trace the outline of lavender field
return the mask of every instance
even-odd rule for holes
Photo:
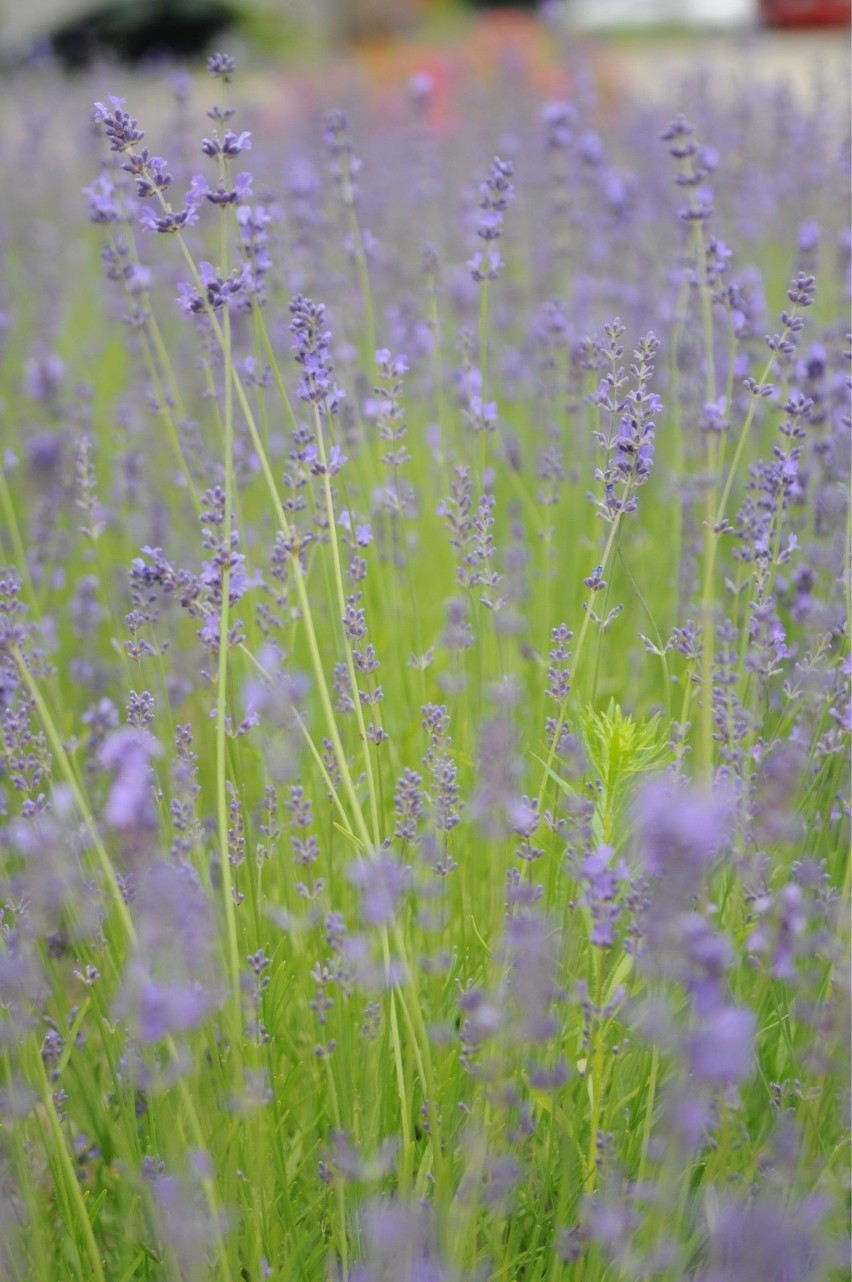
[[[69,83],[47,70],[18,84],[0,130],[5,166],[0,319],[3,454],[0,475],[0,1278],[16,1282],[824,1282],[849,1276],[849,783],[850,163],[846,87],[824,83],[807,99],[754,83],[720,93],[698,73],[658,100],[603,101],[582,65],[569,66],[564,97],[548,98],[514,65],[498,89],[459,85],[450,111],[426,73],[382,99],[318,100],[281,120],[245,69],[221,53],[194,74],[106,72]]]

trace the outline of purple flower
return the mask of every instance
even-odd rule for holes
[[[233,181],[233,187],[227,187],[223,180],[219,179],[216,189],[212,190],[208,187],[203,192],[205,199],[221,208],[246,201],[251,198],[253,177],[250,172],[244,171],[239,173]]]
[[[106,224],[118,222],[122,216],[122,208],[116,193],[116,188],[114,183],[107,173],[101,173],[90,186],[84,188],[84,194],[89,202],[89,212],[91,221],[98,224]]]
[[[546,129],[548,146],[556,150],[566,150],[570,145],[573,139],[573,132],[577,117],[576,108],[567,100],[547,102],[541,111],[541,117]]]
[[[826,1207],[821,1199],[813,1198],[800,1202],[787,1198],[777,1201],[765,1194],[753,1199],[725,1200],[716,1210],[709,1228],[708,1265],[697,1276],[699,1282],[805,1282],[827,1282],[830,1277],[840,1276],[834,1270],[840,1265],[840,1252],[834,1250],[822,1227]]]
[[[221,154],[231,159],[239,155],[242,151],[252,149],[251,133],[243,130],[238,136],[228,130],[221,141],[215,133],[213,137],[203,139],[201,149],[206,156],[214,158]]]
[[[797,241],[799,251],[804,254],[811,254],[815,252],[820,242],[821,230],[819,223],[813,219],[808,219],[799,226]]]
[[[27,395],[34,401],[41,403],[49,403],[55,400],[65,380],[65,365],[61,357],[56,353],[50,353],[43,357],[28,357],[24,366],[24,384]]]
[[[139,981],[136,997],[136,1017],[138,1021],[137,1029],[140,1040],[145,1043],[154,1044],[173,1034],[189,1031],[199,1024],[206,1013],[204,996],[195,984],[165,984],[152,981]]]
[[[157,818],[154,802],[151,759],[161,753],[160,743],[148,732],[135,729],[122,729],[107,735],[99,751],[99,762],[113,773],[113,781],[104,810],[104,818],[114,829],[127,832],[156,828]]]
[[[331,1161],[337,1173],[346,1180],[370,1183],[375,1183],[389,1175],[393,1170],[398,1143],[395,1139],[388,1141],[372,1156],[366,1157],[346,1133],[333,1132],[331,1138],[332,1150]]]
[[[143,149],[139,157],[133,157],[133,163],[122,167],[130,169],[135,173],[137,188],[136,193],[139,198],[150,198],[157,194],[162,194],[171,186],[174,180],[172,175],[166,170],[167,162],[163,157],[158,156],[148,157],[147,149]]]
[[[736,1085],[748,1080],[754,1071],[754,1038],[756,1019],[751,1011],[729,1005],[724,1005],[703,1016],[700,1026],[687,1038],[687,1045],[691,1074],[695,1080],[713,1086]]]
[[[716,402],[705,402],[703,406],[702,419],[700,425],[702,431],[711,434],[720,435],[730,429],[730,423],[726,417],[727,402],[726,397],[722,396]]]
[[[410,882],[410,869],[388,854],[381,854],[373,858],[366,859],[350,864],[348,871],[348,877],[360,893],[360,917],[366,926],[389,926],[396,915],[403,895]]]
[[[771,973],[774,979],[789,981],[795,977],[797,957],[808,952],[807,931],[812,910],[806,900],[803,888],[797,881],[789,881],[774,894],[762,896],[755,902],[755,911],[760,923],[749,939],[749,946],[755,953],[769,955]]]
[[[476,251],[466,263],[475,282],[480,283],[486,280],[493,281],[498,278],[504,265],[503,260],[499,252],[492,244],[484,252]]]
[[[148,869],[141,881],[132,908],[137,941],[128,963],[116,1005],[117,1014],[128,1021],[135,1035],[145,1044],[154,1044],[169,1036],[184,1034],[198,1027],[221,1003],[222,996],[215,920],[208,900],[193,870],[185,865],[159,862]]]
[[[388,349],[383,348],[376,351],[375,356],[376,365],[385,379],[397,379],[402,377],[409,369],[408,357],[402,353],[394,358]]]
[[[607,1259],[613,1261],[625,1257],[634,1235],[642,1223],[635,1207],[631,1205],[625,1196],[613,1190],[608,1189],[584,1199],[582,1206],[582,1220],[583,1234],[602,1249]]]
[[[164,234],[176,233],[186,227],[195,225],[199,220],[198,210],[200,203],[200,194],[194,185],[185,195],[183,209],[178,211],[170,209],[157,215],[150,206],[145,206],[141,211],[139,221],[144,230]]]
[[[480,208],[481,212],[477,232],[481,239],[491,241],[499,238],[502,234],[503,215],[514,195],[514,187],[511,181],[514,171],[511,161],[501,161],[498,156],[492,162],[487,180],[480,184]]]
[[[359,195],[356,179],[361,167],[361,161],[355,156],[347,116],[342,110],[327,112],[325,124],[325,140],[332,158],[330,168],[333,177],[338,189],[342,203],[346,206],[353,206],[357,200]]]
[[[215,312],[225,307],[232,308],[247,294],[251,281],[250,267],[245,263],[239,268],[235,268],[228,277],[223,279],[206,260],[199,263],[200,290],[184,282],[178,284],[178,300],[185,315],[204,315],[210,310]]]
[[[541,1043],[552,1038],[558,1027],[551,1006],[563,997],[563,991],[557,980],[561,946],[561,933],[553,922],[536,912],[514,912],[507,922],[504,950],[508,979],[508,993],[515,1032],[521,1042]]]
[[[353,1282],[451,1282],[453,1274],[442,1260],[431,1211],[426,1203],[404,1203],[387,1199],[370,1203],[362,1211],[362,1230],[365,1252],[364,1262],[355,1267],[350,1275]]]
[[[504,266],[501,257],[494,244],[502,235],[503,218],[509,202],[514,198],[514,187],[512,182],[513,164],[496,156],[491,165],[488,177],[480,186],[480,213],[477,228],[477,235],[486,242],[485,252],[476,252],[467,264],[475,281],[495,280]]]
[[[397,840],[404,843],[417,841],[418,824],[422,816],[424,805],[424,797],[421,787],[422,781],[421,776],[407,767],[401,774],[394,796],[394,810],[396,815],[395,836]]]
[[[587,130],[582,135],[579,141],[580,156],[585,163],[591,167],[596,167],[601,164],[604,157],[604,146],[599,134],[593,130]]]
[[[110,143],[111,150],[118,152],[126,152],[144,137],[144,133],[137,128],[137,121],[123,110],[125,99],[109,94],[110,107],[106,107],[102,102],[95,102],[93,117],[96,122],[104,125],[106,135]]]
[[[231,56],[217,51],[207,59],[206,69],[210,75],[222,79],[223,83],[229,83],[236,71],[236,60]]]
[[[408,81],[408,92],[411,101],[417,111],[423,113],[427,110],[433,97],[435,85],[432,76],[424,72],[412,74]]]
[[[623,859],[612,867],[613,848],[603,844],[584,858],[581,873],[584,889],[584,905],[590,909],[593,919],[593,927],[589,942],[598,947],[609,948],[614,944],[615,930],[621,915],[621,904],[617,902],[622,885],[628,880],[628,869]]]
[[[447,733],[449,726],[449,715],[445,705],[426,704],[421,707],[422,727],[430,735],[430,747],[422,761],[430,772],[431,782],[430,794],[433,821],[438,831],[450,833],[461,821],[461,808],[457,766],[448,751],[452,741]]]
[[[164,1166],[154,1171],[150,1166],[145,1172],[152,1181],[151,1193],[156,1221],[162,1239],[176,1260],[182,1277],[191,1282],[208,1274],[211,1250],[227,1229],[227,1221],[223,1215],[213,1216],[201,1185],[201,1179],[210,1180],[212,1173],[212,1166],[206,1154],[192,1154],[194,1169],[191,1175],[178,1177],[166,1173]]]
[[[291,323],[289,328],[294,340],[290,349],[294,354],[296,362],[302,367],[303,373],[298,389],[298,394],[301,400],[321,406],[326,413],[331,414],[336,411],[343,394],[332,380],[333,367],[330,350],[331,333],[325,329],[325,307],[297,294],[290,302]]]
[[[502,712],[483,722],[479,736],[477,785],[470,804],[470,811],[485,836],[492,838],[506,837],[513,831],[521,803],[522,768],[516,742],[516,738],[510,718]]]
[[[320,460],[318,447],[312,443],[304,449],[304,461],[308,466],[312,475],[319,476],[333,476],[340,472],[348,460],[337,445],[329,447],[326,464]]]
[[[671,907],[687,903],[709,867],[725,846],[729,836],[731,819],[730,802],[724,794],[711,794],[697,788],[681,786],[663,777],[645,785],[636,797],[633,816],[637,844],[646,870],[652,877],[660,879],[660,892]]]

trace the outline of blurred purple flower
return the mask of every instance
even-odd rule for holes
[[[712,1086],[733,1085],[746,1081],[754,1072],[754,1037],[756,1021],[752,1011],[724,1004],[712,1012],[704,1015],[701,1024],[686,1040],[692,1076],[698,1081]]]
[[[617,902],[621,888],[630,878],[625,860],[620,860],[613,866],[612,861],[614,852],[611,846],[601,845],[584,858],[581,870],[581,876],[584,887],[584,903],[591,911],[594,925],[590,936],[590,942],[597,947],[608,948],[614,944],[616,926],[621,914],[621,904]]]
[[[808,953],[807,931],[812,912],[811,904],[806,901],[803,888],[796,880],[785,883],[776,893],[760,896],[754,905],[759,924],[747,942],[754,953],[768,955],[771,974],[775,979],[789,981],[795,977],[795,963],[800,953]]]
[[[210,1178],[211,1173],[209,1160],[205,1154],[195,1154],[195,1169],[191,1175],[177,1176],[167,1174],[162,1166],[154,1169],[152,1164],[142,1171],[151,1183],[151,1193],[156,1220],[161,1238],[176,1259],[182,1278],[189,1282],[209,1276],[213,1256],[218,1242],[227,1230],[228,1224],[226,1217],[221,1214],[216,1218],[212,1215],[201,1186],[201,1180]]]
[[[149,732],[126,728],[110,733],[101,745],[98,755],[99,763],[113,773],[113,780],[104,809],[104,819],[115,829],[126,832],[150,829],[156,826],[157,819],[153,795],[153,776],[150,761],[161,752],[160,744]]]
[[[364,859],[350,864],[348,871],[349,879],[359,892],[361,918],[365,926],[386,926],[391,924],[398,910],[401,899],[411,880],[411,870],[389,854],[382,853],[372,858]]]
[[[515,1034],[521,1042],[543,1042],[552,1038],[559,1024],[551,1011],[554,1004],[564,996],[557,979],[561,948],[561,934],[557,926],[543,915],[529,911],[514,913],[507,922],[503,948],[507,973],[507,989]]]
[[[514,197],[513,166],[511,161],[503,161],[496,156],[490,167],[488,178],[480,184],[480,213],[476,234],[486,243],[485,251],[475,253],[468,263],[473,279],[478,282],[496,279],[502,269],[503,263],[494,243],[502,236],[503,217],[509,203]]]
[[[397,1201],[384,1200],[370,1203],[362,1210],[362,1232],[365,1250],[365,1260],[353,1269],[351,1275],[352,1282],[450,1282],[454,1275],[442,1260],[431,1210],[425,1203],[405,1203]]]
[[[24,382],[26,394],[34,401],[44,403],[54,401],[61,388],[65,377],[65,366],[61,357],[54,352],[42,357],[31,357],[26,360],[24,368]]]
[[[660,778],[646,784],[638,793],[633,807],[633,819],[637,850],[647,873],[659,881],[659,892],[671,907],[688,906],[709,868],[725,847],[730,837],[732,816],[730,800],[724,792],[708,793],[696,787],[684,787],[667,778]]]
[[[149,868],[141,880],[132,908],[137,937],[116,1003],[116,1012],[129,1023],[134,1033],[143,1043],[154,1044],[171,1035],[181,1035],[199,1026],[220,1004],[223,996],[215,921],[210,904],[193,870],[185,865],[160,862]]]
[[[216,78],[221,78],[224,84],[229,83],[236,71],[236,60],[230,55],[220,52],[216,52],[208,57],[206,67],[209,74]]]
[[[813,1198],[798,1203],[788,1197],[781,1202],[764,1195],[752,1201],[724,1201],[714,1214],[709,1231],[708,1264],[697,1276],[697,1282],[826,1282],[830,1278],[839,1277],[838,1268],[842,1269],[840,1251],[827,1239],[822,1224],[827,1207],[821,1199]]]
[[[424,71],[410,75],[408,82],[408,93],[411,101],[418,112],[425,112],[431,102],[435,87],[433,77]]]

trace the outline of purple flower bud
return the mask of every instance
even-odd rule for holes
[[[224,83],[229,83],[236,70],[236,62],[233,57],[220,52],[216,52],[208,58],[206,66],[209,74],[214,77],[221,78]]]
[[[109,95],[110,109],[101,102],[96,102],[93,118],[96,122],[104,125],[106,135],[110,143],[111,150],[118,152],[126,152],[144,137],[144,133],[137,128],[137,121],[123,110],[125,99]]]

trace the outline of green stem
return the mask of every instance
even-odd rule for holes
[[[361,227],[353,200],[345,200],[353,241],[354,254],[365,316],[365,333],[367,348],[366,355],[371,364],[375,358],[376,342],[374,311],[367,258]],[[348,158],[344,157],[343,162],[347,171],[343,179],[347,183],[351,181],[348,171]]]
[[[345,616],[346,605],[339,546],[336,531],[336,519],[322,423],[319,408],[315,405],[315,430],[319,459],[323,470],[322,475],[337,600],[341,625]],[[377,796],[370,749],[361,703],[351,644],[348,638],[344,637],[344,651],[352,698],[362,748],[371,814],[374,847],[378,849],[381,840]]]
[[[35,607],[38,603],[30,572],[29,565],[11,497],[4,467],[0,466],[0,503],[12,546],[12,550],[19,569],[24,588],[31,607]]]
[[[651,1065],[646,1093],[646,1104],[642,1138],[642,1144],[637,1176],[637,1186],[642,1187],[647,1164],[654,1113],[656,1088],[659,1064],[659,1051],[655,1044],[652,1049]]]
[[[715,447],[716,442],[714,438],[709,441],[708,456],[708,470],[711,478],[705,497],[704,536],[704,550],[705,572],[703,578],[701,613],[703,633],[701,657],[701,687],[702,691],[699,746],[699,771],[704,781],[709,781],[712,774],[713,758],[713,675],[715,659],[715,582],[714,567],[717,539],[714,530],[714,516],[716,500]]]
[[[216,765],[217,821],[220,850],[222,886],[228,943],[229,965],[235,1008],[239,1011],[240,995],[240,968],[233,883],[229,855],[229,807],[227,787],[226,730],[229,635],[230,554],[231,550],[233,515],[233,386],[230,338],[230,318],[226,309],[223,320],[223,330],[225,345],[224,376],[224,460],[225,496],[223,530],[222,535],[225,552],[221,590],[222,596],[219,633],[216,710]]]
[[[596,1154],[602,1108],[604,1045],[604,1023],[602,1009],[603,1005],[605,956],[599,949],[597,972],[595,1001],[597,1013],[596,1041],[591,1066],[592,1114],[585,1184],[585,1191],[587,1195],[593,1192],[596,1183],[597,1169]]]
[[[349,1274],[348,1251],[348,1241],[346,1221],[346,1201],[344,1180],[337,1176],[335,1194],[338,1208],[339,1230],[339,1244],[342,1282],[347,1282]],[[338,1094],[332,1068],[330,1057],[325,1055],[324,1060],[333,1120],[335,1128],[339,1133],[343,1131],[343,1126]]]
[[[43,1106],[46,1115],[61,1173],[61,1182],[69,1207],[73,1209],[83,1235],[96,1282],[106,1282],[101,1254],[98,1247],[82,1190],[68,1150],[56,1112],[44,1063],[37,1049],[34,1058],[36,1063]],[[68,1225],[69,1233],[72,1226]]]

